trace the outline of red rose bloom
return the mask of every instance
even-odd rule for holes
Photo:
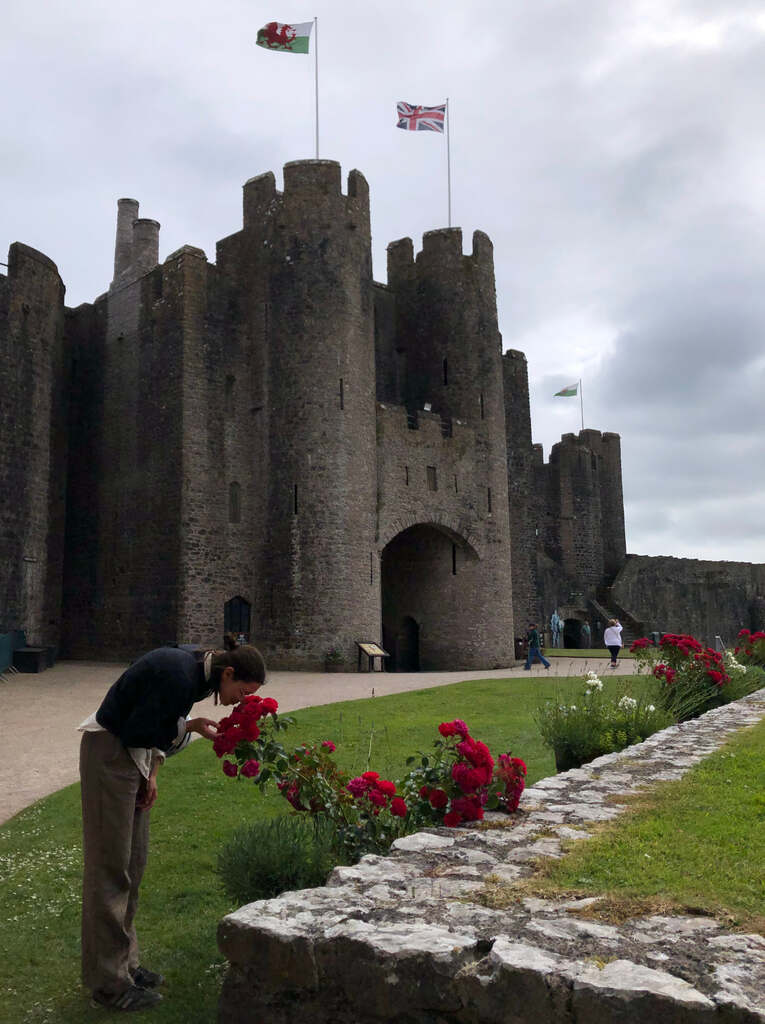
[[[438,727],[438,731],[442,736],[447,737],[455,735],[457,731],[453,723],[441,723]]]
[[[335,752],[336,746],[331,740],[326,740],[321,743],[322,748],[325,748],[331,753]]]
[[[223,773],[230,777],[236,777],[238,774],[238,766],[227,759],[223,764]]]
[[[379,777],[379,773],[374,771],[369,771],[362,773],[361,778],[370,782],[375,782]]]
[[[441,789],[435,789],[431,791],[429,796],[430,802],[433,808],[439,810],[445,808],[448,802],[448,797],[446,792]]]
[[[253,759],[248,759],[241,769],[241,775],[247,778],[253,778],[260,772],[260,765],[258,761]]]
[[[277,712],[278,708],[278,702],[274,698],[266,697],[261,700],[261,706],[265,714],[272,714]]]
[[[462,819],[460,814],[454,811],[447,812],[444,817],[444,825],[447,827],[455,827],[460,824]]]
[[[395,783],[387,780],[380,779],[375,784],[377,789],[390,796],[395,795],[396,789]]]
[[[377,789],[370,789],[367,794],[368,798],[372,804],[378,807],[386,807],[388,799],[384,793]]]
[[[431,791],[428,786],[424,785],[419,789],[419,794],[420,798],[425,800],[429,799]]]
[[[400,797],[396,797],[392,800],[390,809],[392,815],[404,818],[407,813],[407,807],[405,801]]]

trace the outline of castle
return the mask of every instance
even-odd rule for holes
[[[23,628],[30,643],[53,646],[66,658],[126,658],[166,642],[219,643],[224,629],[248,634],[275,668],[320,668],[331,649],[345,668],[356,667],[357,641],[381,641],[396,669],[484,668],[511,665],[528,620],[546,621],[557,607],[576,646],[583,622],[597,628],[618,599],[617,582],[631,561],[626,557],[619,436],[590,430],[565,435],[545,463],[531,436],[526,359],[520,351],[503,352],[497,321],[492,244],[483,232],[474,232],[471,253],[463,255],[460,229],[428,231],[416,259],[410,238],[388,246],[387,285],[372,279],[368,183],[352,170],[344,194],[337,162],[313,160],[286,164],[283,193],[269,172],[244,184],[242,230],[218,242],[215,264],[200,249],[184,246],[159,264],[159,223],[139,216],[136,200],[119,200],[113,280],[106,294],[73,310],[64,306],[64,287],[52,260],[19,242],[10,247],[7,276],[0,277],[0,371],[4,397],[0,420],[0,632]],[[765,576],[755,573],[735,613],[749,616],[764,590]],[[638,630],[650,622],[621,609]],[[640,603],[640,585],[632,581],[632,599]]]

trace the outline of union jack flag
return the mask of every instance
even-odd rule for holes
[[[416,131],[432,131],[444,133],[446,104],[430,107],[413,105],[399,100],[397,104],[397,112],[398,118],[397,127],[405,130]]]

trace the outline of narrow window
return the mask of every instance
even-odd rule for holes
[[[298,485],[296,484],[294,485],[293,500],[293,514],[298,515]]]
[[[344,409],[344,385],[343,378],[339,378],[339,398],[340,410]]]
[[[408,465],[406,466],[405,467],[405,485],[408,486],[409,484],[409,469]]]
[[[444,358],[442,363],[443,373],[443,384],[448,386],[448,369],[447,358]]]
[[[484,402],[484,397],[483,393],[480,393],[480,418],[483,420],[485,417]]]
[[[238,482],[231,482],[229,489],[229,523],[239,523],[241,518],[241,489]]]
[[[455,493],[458,493],[458,483],[457,476],[455,473],[454,478],[454,487]]]
[[[490,486],[487,490],[487,508],[489,513],[493,512],[492,511],[492,496],[491,489]]]
[[[431,491],[437,491],[437,478],[436,467],[428,466],[427,469],[427,477],[428,489]]]
[[[226,377],[224,395],[224,407],[226,414],[232,414],[234,411],[234,396],[235,378],[232,374]]]
[[[457,548],[456,544],[452,544],[452,574],[455,575],[457,574]]]

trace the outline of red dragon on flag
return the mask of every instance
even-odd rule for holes
[[[309,49],[309,40],[314,23],[281,23],[273,21],[268,23],[262,28],[258,30],[256,44],[269,50],[296,53],[307,53]]]
[[[292,25],[286,24],[281,25],[276,22],[270,22],[258,31],[257,42],[261,45],[271,48],[289,48],[296,37],[296,32]]]

